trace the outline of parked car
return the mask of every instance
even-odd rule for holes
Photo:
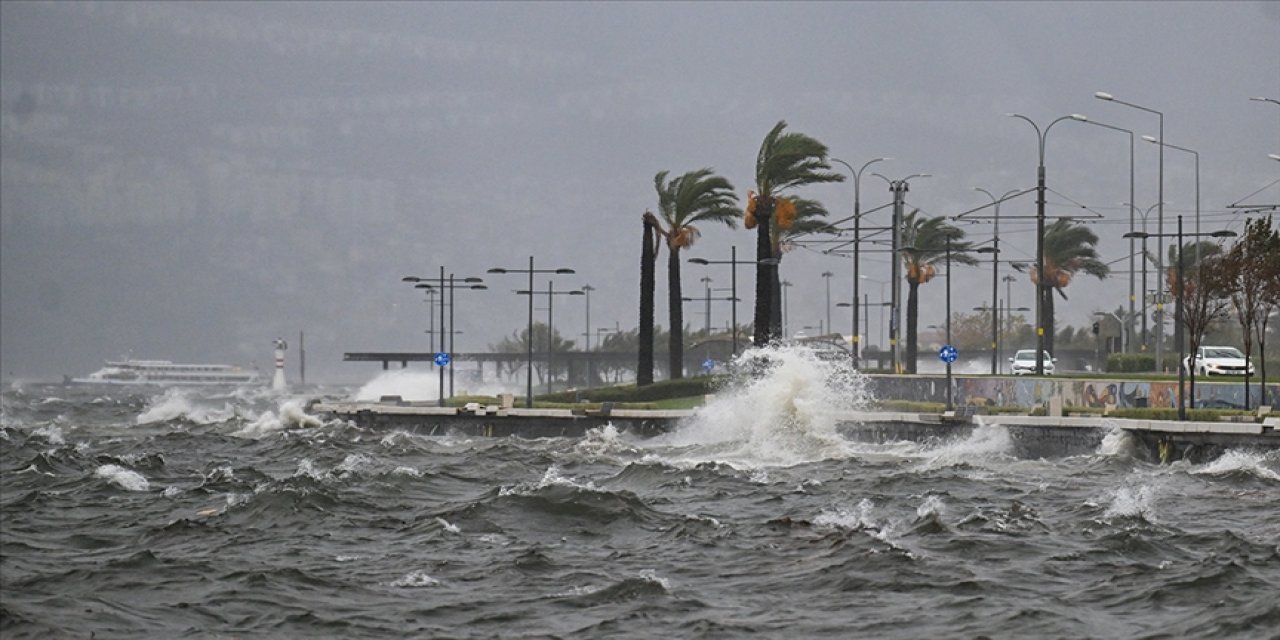
[[[1036,350],[1033,349],[1017,350],[1014,357],[1008,359],[1011,364],[1011,368],[1014,375],[1034,374],[1036,370]],[[1044,364],[1043,368],[1045,375],[1052,375],[1055,370],[1055,365],[1056,359],[1050,356],[1049,352],[1045,351],[1043,355]]]
[[[1254,375],[1254,366],[1239,349],[1228,346],[1200,346],[1195,354],[1193,365],[1191,355],[1184,359],[1183,364],[1184,370],[1189,372],[1194,370],[1195,374],[1206,377],[1214,375],[1234,375],[1245,376],[1247,371],[1250,376]]]

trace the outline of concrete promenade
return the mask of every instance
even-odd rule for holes
[[[866,442],[898,441],[937,442],[971,436],[977,429],[1000,427],[1009,431],[1013,455],[1024,458],[1052,458],[1096,452],[1107,435],[1121,429],[1130,435],[1136,457],[1152,462],[1167,463],[1185,459],[1196,463],[1212,459],[1231,449],[1268,451],[1280,448],[1280,418],[1272,417],[1263,422],[1184,422],[1120,419],[1108,417],[1045,417],[1010,415],[932,414],[868,411],[835,413],[838,430],[849,439]],[[610,409],[607,405],[600,410],[529,409],[474,405],[463,408],[430,406],[399,402],[316,402],[308,410],[332,419],[348,420],[364,428],[395,429],[427,435],[455,435],[490,437],[581,437],[590,430],[610,425],[621,431],[647,438],[677,429],[681,421],[694,415],[694,410],[659,411]]]

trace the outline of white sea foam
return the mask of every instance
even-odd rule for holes
[[[65,440],[61,428],[55,425],[49,425],[33,430],[33,435],[38,435],[42,437],[49,443],[55,445],[65,445]]]
[[[237,416],[235,408],[229,404],[225,404],[220,408],[201,406],[190,396],[188,391],[177,388],[170,388],[161,395],[152,398],[147,407],[136,419],[137,424],[142,425],[181,419],[198,424],[213,424],[229,420]]]
[[[255,438],[283,430],[302,428],[313,428],[323,426],[323,421],[319,418],[306,413],[304,407],[304,400],[300,398],[290,398],[281,401],[278,410],[278,414],[271,411],[265,411],[254,420],[233,434],[238,437],[246,437]]]
[[[390,583],[390,586],[404,588],[417,588],[438,586],[440,581],[428,575],[425,571],[419,570],[415,570]]]
[[[931,494],[927,496],[917,508],[917,517],[922,518],[932,516],[940,518],[944,516],[946,512],[946,505],[940,496]]]
[[[855,530],[879,528],[872,516],[874,505],[870,499],[864,499],[852,510],[838,509],[834,511],[824,511],[814,518],[814,524],[821,526],[830,526]]]
[[[146,491],[150,488],[147,479],[138,472],[108,463],[97,468],[95,475],[123,489],[130,491]]]
[[[926,460],[924,465],[928,470],[973,463],[983,460],[1008,457],[1012,447],[1012,439],[1009,431],[1006,427],[998,425],[983,425],[975,428],[967,437],[948,442],[925,452]]]
[[[382,372],[359,388],[353,396],[356,401],[377,401],[384,396],[400,396],[402,400],[420,402],[433,401],[439,398],[440,380],[438,372],[420,369],[398,369]],[[454,390],[456,395],[474,395],[497,396],[503,393],[524,394],[524,385],[512,381],[490,380],[484,383],[468,383],[467,387]]]
[[[1202,466],[1195,467],[1189,472],[1199,475],[1215,475],[1236,472],[1245,472],[1267,480],[1280,481],[1280,473],[1271,468],[1267,465],[1269,458],[1266,454],[1255,452],[1235,450],[1228,450],[1216,459]]]
[[[1150,522],[1156,522],[1155,506],[1159,490],[1158,484],[1154,482],[1154,478],[1147,478],[1134,484],[1126,484],[1112,490],[1107,493],[1108,506],[1102,517],[1105,521],[1118,517],[1140,517]]]
[[[750,351],[741,355],[735,365],[740,373],[677,431],[651,440],[651,445],[681,447],[673,462],[695,463],[717,461],[744,468],[794,465],[819,460],[848,457],[856,452],[835,428],[842,413],[864,407],[868,399],[865,376],[854,370],[847,359],[826,360],[810,349],[792,345]]]
[[[436,519],[437,523],[441,525],[444,530],[454,534],[460,534],[461,532],[460,528],[453,524],[447,521],[442,518],[437,517]]]
[[[1097,451],[1099,455],[1111,457],[1132,457],[1135,446],[1135,441],[1131,433],[1127,430],[1114,425],[1111,430],[1105,435]]]
[[[536,483],[522,483],[512,486],[502,486],[499,491],[499,496],[520,495],[526,495],[548,487],[562,486],[591,491],[600,491],[590,480],[585,484],[580,483],[571,478],[561,475],[560,468],[556,465],[552,465],[544,473],[543,477]]]

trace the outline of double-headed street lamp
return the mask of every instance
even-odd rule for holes
[[[687,262],[700,265],[727,264],[731,266],[731,298],[733,302],[731,314],[732,334],[732,354],[736,359],[738,342],[738,326],[736,313],[738,298],[736,294],[736,269],[738,264],[760,264],[775,265],[779,262],[777,258],[768,258],[761,260],[737,261],[736,256],[736,245],[731,247],[731,260],[709,260],[701,258],[689,258]]]
[[[1039,145],[1037,177],[1037,276],[1040,281],[1036,285],[1036,294],[1035,299],[1037,328],[1036,375],[1044,375],[1045,327],[1047,323],[1044,316],[1047,306],[1044,299],[1047,295],[1052,295],[1052,288],[1046,287],[1045,260],[1044,252],[1046,187],[1045,150],[1047,136],[1052,126],[1064,120],[1078,120],[1084,117],[1077,114],[1062,116],[1052,121],[1043,130],[1032,120],[1026,116],[1015,113],[1005,113],[1006,116],[1022,119],[1030,124],[1036,132]]]
[[[1157,115],[1159,123],[1159,131],[1158,140],[1161,144],[1159,146],[1158,185],[1157,205],[1158,209],[1158,221],[1157,230],[1158,234],[1163,235],[1163,205],[1166,201],[1163,193],[1164,179],[1164,114],[1154,109],[1121,100],[1106,92],[1096,92],[1095,97],[1101,100],[1112,102]],[[1155,326],[1156,356],[1157,370],[1163,370],[1163,328],[1161,323]],[[1163,240],[1157,242],[1157,271],[1163,272]],[[1134,198],[1130,198],[1130,202],[1134,202]]]
[[[1081,116],[1081,121],[1096,126],[1128,134],[1130,145],[1130,172],[1129,180],[1130,232],[1136,231],[1136,205],[1132,204],[1135,200],[1135,156],[1134,131],[1088,119]],[[1129,315],[1131,319],[1135,314],[1136,295],[1135,297],[1134,240],[1130,238],[1129,255]],[[1124,332],[1130,336],[1129,342],[1131,345],[1131,329],[1127,325]]]
[[[1186,420],[1186,404],[1184,384],[1187,367],[1183,363],[1184,351],[1183,326],[1185,322],[1183,310],[1183,301],[1186,289],[1184,269],[1183,242],[1185,234],[1194,237],[1204,236],[1221,238],[1232,237],[1237,235],[1234,231],[1226,230],[1220,230],[1207,233],[1199,233],[1183,234],[1182,216],[1180,214],[1177,218],[1177,233],[1168,235],[1177,238],[1177,282],[1178,290],[1175,299],[1175,340],[1178,346],[1178,379],[1179,383],[1178,402],[1178,418],[1181,422]],[[1150,234],[1143,232],[1131,232],[1123,236],[1139,238],[1154,237],[1162,234]]]
[[[991,253],[993,274],[992,279],[992,301],[996,300],[998,296],[1000,238],[999,231],[999,218],[1000,204],[1015,194],[1021,194],[1021,190],[1016,189],[1007,191],[998,198],[986,189],[979,187],[972,187],[976,191],[982,192],[992,200],[994,225],[993,234],[993,247],[980,249],[978,253]],[[992,375],[997,374],[999,365],[998,358],[998,337],[997,328],[998,314],[993,307],[992,316]]]
[[[834,158],[829,159],[846,167],[854,177],[853,181],[855,193],[853,220],[854,224],[853,231],[854,237],[852,277],[853,281],[852,298],[855,304],[851,305],[852,309],[853,342],[854,366],[858,365],[859,352],[858,309],[856,302],[859,298],[860,264],[859,248],[861,240],[860,179],[863,172],[871,165],[877,162],[892,160],[888,157],[880,157],[868,161],[856,170],[845,161]]]
[[[555,295],[586,296],[586,291],[579,289],[560,291],[554,290],[553,281],[548,280],[548,289],[544,291],[522,290],[515,291],[519,295],[529,295],[531,300],[534,295],[547,295],[548,303],[547,376],[547,393],[551,395],[554,376],[553,365],[554,344],[553,327],[553,301]],[[530,328],[530,342],[533,342],[532,332]]]
[[[1145,135],[1141,138],[1148,142],[1188,153],[1193,154],[1195,162],[1195,230],[1196,234],[1200,234],[1200,183],[1199,152],[1159,140],[1149,135]],[[1200,255],[1200,250],[1198,242],[1195,249],[1197,264],[1199,263]]]
[[[533,295],[530,293],[528,309],[528,334],[527,339],[528,343],[527,356],[527,387],[526,408],[533,408],[532,380],[533,346]],[[546,269],[534,269],[534,256],[529,256],[529,269],[511,269],[499,267],[491,268],[486,272],[495,274],[528,273],[529,291],[533,291],[533,278],[535,273],[566,274],[574,274],[575,270],[568,268]]]
[[[445,407],[444,382],[444,371],[448,367],[450,382],[450,397],[453,393],[453,368],[448,359],[453,352],[453,324],[454,294],[455,288],[482,290],[487,289],[481,278],[476,277],[456,278],[451,272],[446,279],[443,266],[441,266],[439,278],[425,278],[417,276],[404,276],[401,281],[415,283],[415,288],[438,291],[440,299],[440,350],[445,357],[436,356],[436,362],[439,374],[438,406]],[[446,347],[446,329],[444,313],[445,305],[444,292],[447,288],[449,297],[448,304],[450,310],[448,340],[448,347]],[[457,282],[465,283],[464,287],[455,286]]]

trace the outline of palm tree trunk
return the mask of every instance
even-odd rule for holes
[[[669,311],[670,325],[668,354],[669,358],[670,379],[682,379],[684,375],[683,328],[683,315],[682,292],[680,273],[679,248],[668,243],[668,275]]]
[[[638,336],[638,349],[637,386],[651,385],[654,380],[654,318],[655,314],[654,303],[656,280],[655,226],[648,218],[652,215],[647,213],[643,223],[643,243],[641,260],[640,309]]]
[[[909,291],[907,305],[907,341],[905,358],[906,372],[910,374],[917,373],[918,338],[917,334],[918,312],[918,292],[919,282],[908,280]]]
[[[772,272],[772,306],[770,316],[770,328],[773,335],[785,337],[783,330],[783,295],[780,274],[780,264],[773,267]]]
[[[773,282],[776,278],[776,265],[758,263],[772,257],[770,226],[774,205],[772,198],[759,196],[754,214],[757,221],[757,254],[754,319],[754,346],[761,347],[771,344],[776,338],[771,320],[773,305]]]

